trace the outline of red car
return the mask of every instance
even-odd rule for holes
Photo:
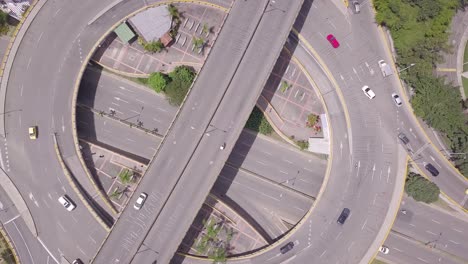
[[[332,35],[334,34],[330,34],[327,36],[327,40],[329,41],[333,48],[338,48],[340,45],[336,38]]]

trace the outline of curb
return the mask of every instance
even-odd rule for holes
[[[88,200],[83,196],[82,192],[78,186],[77,181],[71,174],[67,166],[62,158],[58,144],[56,134],[53,134],[55,144],[54,145],[55,150],[56,152],[57,158],[68,181],[70,185],[75,192],[79,197],[80,199],[87,208],[88,210],[94,217],[102,226],[107,231],[109,231],[112,224],[110,223],[105,223],[104,219],[99,215],[98,216],[97,212]]]
[[[15,56],[18,50],[18,48],[23,37],[30,24],[47,0],[40,1],[36,0],[33,3],[24,14],[20,22],[16,27],[3,58],[0,68],[0,76],[1,80],[0,85],[0,107],[4,113],[5,111],[5,102],[8,80],[12,64]],[[0,173],[0,183],[7,193],[22,216],[31,233],[36,237],[38,236],[37,230],[31,213],[19,191],[6,173],[2,169]],[[0,132],[6,140],[5,123],[5,115],[0,115]],[[19,264],[17,255],[15,258]]]

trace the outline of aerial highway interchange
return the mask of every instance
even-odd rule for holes
[[[267,244],[227,258],[228,263],[370,263],[376,257],[389,263],[464,263],[468,261],[467,234],[468,182],[430,141],[413,113],[393,62],[391,47],[385,34],[374,22],[374,10],[369,2],[361,2],[359,14],[355,14],[341,1],[234,0],[180,1],[58,1],[38,1],[22,26],[7,57],[1,83],[3,111],[0,130],[2,135],[1,164],[0,220],[20,263],[127,263],[211,263],[207,257],[181,251],[181,244],[200,219],[196,217],[209,194],[235,210]],[[174,106],[145,86],[89,60],[108,34],[123,21],[151,6],[166,6],[171,4],[215,9],[226,15],[200,70],[181,107]],[[273,70],[287,74],[279,59],[281,51],[290,53],[290,63],[303,73],[324,108],[330,136],[329,155],[315,154],[299,149],[276,137],[268,137],[243,128],[263,89],[270,83]],[[87,165],[89,160],[108,160],[107,154],[85,157],[84,144],[96,145],[144,167],[144,174],[135,184],[119,212],[106,184]],[[446,210],[416,202],[403,194],[408,162],[417,171],[436,183],[451,208]],[[378,64],[381,59],[389,63],[393,74],[383,77]],[[433,164],[441,176],[433,178],[425,167],[427,163]],[[375,98],[365,96],[360,88],[367,85],[376,93]],[[400,108],[391,99],[392,94],[399,94],[403,100]],[[345,208],[350,209],[342,224],[336,223]],[[402,132],[410,139],[407,145],[397,138]],[[27,133],[29,127],[36,127],[34,139]],[[338,40],[338,45],[326,37],[330,33]],[[137,198],[142,192],[146,195],[137,207]],[[56,200],[65,195],[65,208]]]

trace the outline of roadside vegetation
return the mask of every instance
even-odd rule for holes
[[[414,173],[410,172],[406,178],[405,189],[406,193],[410,196],[417,201],[421,201],[425,203],[432,203],[437,201],[440,193],[439,187],[434,183],[428,180],[419,174]]]
[[[196,74],[194,69],[188,66],[177,66],[173,71],[168,74],[166,74],[159,72],[152,73],[149,78],[137,78],[137,82],[148,86],[156,92],[165,94],[170,104],[174,105],[179,106],[181,105],[192,83],[195,78]]]
[[[447,146],[452,153],[468,153],[468,118],[462,112],[466,105],[462,100],[458,88],[451,84],[447,84],[443,78],[434,76],[433,72],[437,63],[442,61],[441,51],[450,52],[452,48],[448,42],[448,37],[451,20],[458,8],[465,4],[463,0],[375,0],[374,4],[377,11],[376,19],[378,23],[388,28],[391,32],[397,54],[397,64],[402,69],[407,67],[414,63],[415,65],[402,72],[401,77],[408,86],[413,90],[414,94],[411,99],[412,106],[416,115],[421,118],[429,125],[439,131],[445,139]],[[468,161],[465,155],[455,155],[451,157],[455,166],[468,178]]]
[[[8,14],[2,11],[0,11],[0,35],[6,35],[8,32],[10,28],[8,22]]]
[[[217,222],[213,219],[209,219],[208,221],[203,221],[204,226],[203,229],[203,234],[197,242],[195,246],[197,252],[201,255],[207,256],[208,258],[213,260],[213,263],[225,263],[227,259],[227,255],[230,248],[230,242],[234,233],[232,229],[227,227],[224,220]]]
[[[12,264],[16,264],[15,259],[13,255],[13,253],[8,244],[5,238],[1,233],[0,236],[0,254],[1,258],[0,259],[0,263]]]
[[[269,135],[272,133],[273,129],[269,122],[268,121],[265,117],[263,113],[259,108],[255,106],[249,117],[249,118],[246,123],[245,128],[247,128],[254,131],[265,135]]]

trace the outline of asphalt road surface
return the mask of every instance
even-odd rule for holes
[[[232,149],[250,112],[253,107],[271,69],[264,65],[274,64],[281,47],[300,6],[298,2],[285,12],[268,12],[268,2],[240,2],[235,3],[225,24],[185,104],[157,154],[156,158],[149,168],[145,177],[137,191],[146,190],[149,196],[144,208],[137,213],[133,209],[125,210],[96,258],[96,263],[101,263],[105,260],[112,263],[121,261],[138,263],[156,261],[165,263],[169,262],[193,220],[228,156],[229,151],[221,151],[219,146],[226,142],[228,150]],[[141,224],[130,224],[135,217]],[[272,27],[278,29],[276,34],[271,34]],[[221,61],[231,61],[233,64],[222,64]],[[286,3],[276,1],[276,5],[282,6]],[[213,126],[217,131],[206,132]],[[147,191],[148,186],[153,186],[152,192]],[[265,76],[265,80],[259,79],[258,76]],[[246,70],[257,69],[256,73]]]

